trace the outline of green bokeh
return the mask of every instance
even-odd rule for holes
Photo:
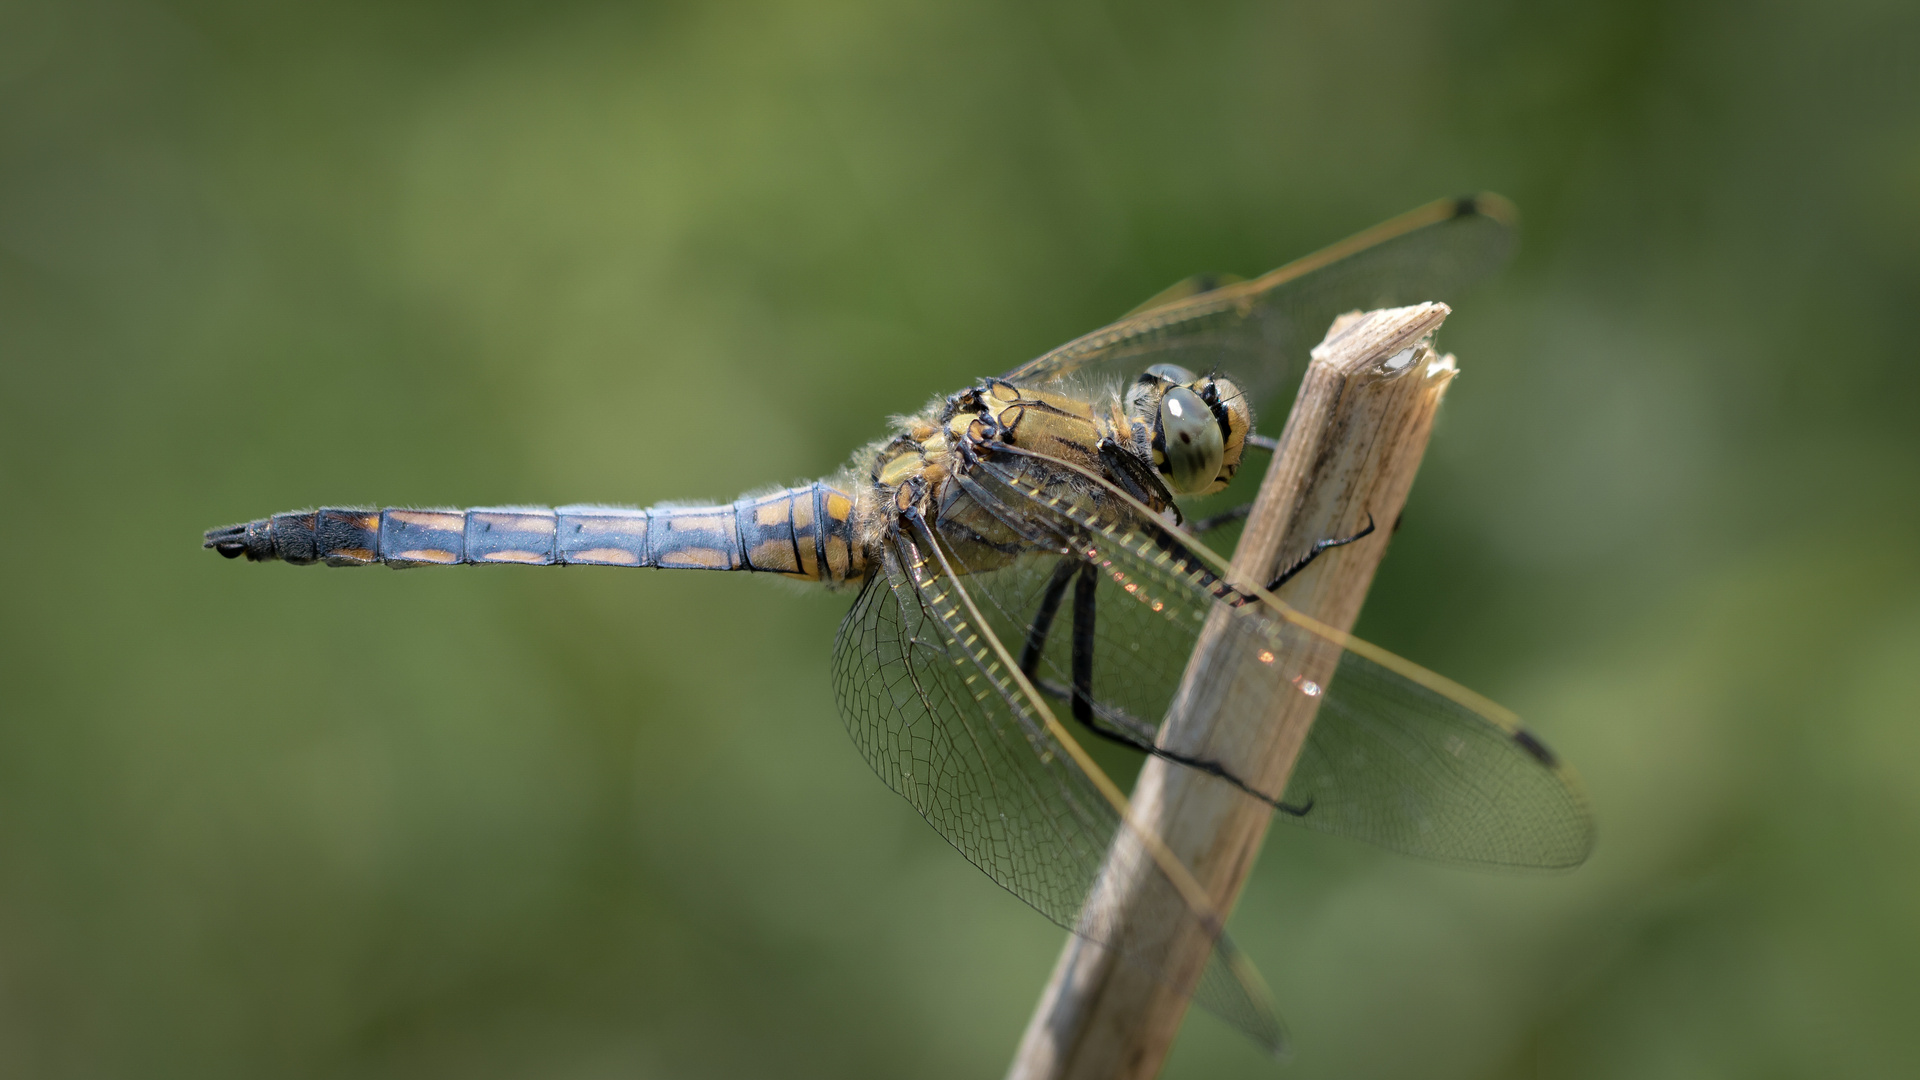
[[[1502,280],[1463,301],[1442,339],[1463,367],[1360,631],[1517,708],[1585,773],[1600,817],[1599,854],[1577,873],[1541,878],[1454,871],[1287,829],[1274,836],[1234,920],[1294,1028],[1297,1077],[1898,1077],[1920,1058],[1920,513],[1913,319],[1920,310],[1920,17],[1911,4],[750,4],[640,11],[627,4],[76,3],[0,6],[0,1075],[39,1077],[975,1077],[1003,1069],[1063,936],[952,853],[860,762],[834,714],[825,661],[844,599],[731,576],[564,571],[352,572],[230,565],[197,548],[202,528],[309,503],[461,504],[710,498],[826,473],[897,413],[1095,326],[1196,270],[1254,273],[1440,194],[1491,187],[1527,212],[1523,254]],[[1237,1034],[1196,1015],[1167,1076],[1274,1076]]]

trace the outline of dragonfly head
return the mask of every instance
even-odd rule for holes
[[[1198,376],[1174,364],[1154,364],[1127,389],[1125,406],[1129,419],[1150,436],[1152,464],[1176,496],[1209,495],[1226,487],[1238,469],[1248,433],[1252,430],[1253,416],[1245,395],[1231,380],[1219,375]]]

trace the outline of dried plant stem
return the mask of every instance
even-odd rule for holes
[[[1352,627],[1417,471],[1438,405],[1455,372],[1451,357],[1436,357],[1427,341],[1450,311],[1440,303],[1343,316],[1317,347],[1232,561],[1242,581],[1264,583],[1306,554],[1320,540],[1350,536],[1364,529],[1370,513],[1378,527],[1371,537],[1324,554],[1284,587],[1280,599],[1342,632]],[[1187,1008],[1187,999],[1137,963],[1120,963],[1099,945],[1071,936],[1030,1023],[1008,1075],[1011,1080],[1085,1080],[1157,1076]],[[1136,820],[1154,831],[1214,897],[1217,911],[1231,911],[1272,819],[1270,809],[1197,772],[1154,758],[1143,766],[1132,800]],[[1260,702],[1258,708],[1234,708],[1237,687],[1200,687],[1197,678],[1226,639],[1211,626],[1202,632],[1160,743],[1209,760],[1260,763],[1250,780],[1261,791],[1282,792],[1310,727],[1319,699],[1303,693]],[[1154,963],[1180,983],[1197,974],[1208,956],[1209,940],[1153,908],[1165,891],[1130,887],[1123,875],[1113,875],[1090,902],[1112,908],[1102,918],[1125,920],[1128,941],[1150,940]],[[1321,679],[1330,678],[1338,650],[1328,650]],[[1156,924],[1169,928],[1158,940],[1151,937]]]

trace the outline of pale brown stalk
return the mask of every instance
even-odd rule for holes
[[[1427,304],[1343,316],[1316,348],[1232,563],[1241,584],[1263,584],[1323,540],[1361,532],[1371,513],[1378,529],[1364,540],[1327,552],[1284,587],[1279,599],[1339,632],[1351,630],[1417,471],[1438,405],[1455,372],[1451,357],[1435,356],[1427,342],[1450,311],[1444,304]],[[1102,925],[1120,925],[1146,963],[1118,962],[1110,952],[1080,936],[1070,937],[1010,1069],[1009,1080],[1144,1080],[1158,1074],[1187,1008],[1187,998],[1169,985],[1188,985],[1207,960],[1210,942],[1193,920],[1168,917],[1166,891],[1112,873],[1093,898]],[[1205,678],[1227,637],[1212,623],[1202,632],[1160,743],[1205,760],[1254,763],[1246,779],[1261,791],[1282,792],[1312,722],[1318,698]],[[1185,864],[1222,914],[1231,910],[1262,843],[1273,811],[1210,777],[1154,757],[1144,765],[1131,800],[1133,818]],[[1332,645],[1306,663],[1323,684],[1332,676],[1339,649]],[[1116,851],[1112,864],[1147,868],[1151,863]],[[1238,695],[1261,694],[1251,708]]]

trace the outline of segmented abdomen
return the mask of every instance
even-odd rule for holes
[[[229,557],[336,565],[385,564],[398,567],[484,563],[535,565],[573,564],[766,572],[807,580],[843,582],[864,576],[865,558],[854,542],[852,497],[823,481],[766,495],[744,497],[731,504],[637,509],[587,505],[557,507],[493,507],[450,510],[331,508],[286,513],[209,532],[205,543]]]

